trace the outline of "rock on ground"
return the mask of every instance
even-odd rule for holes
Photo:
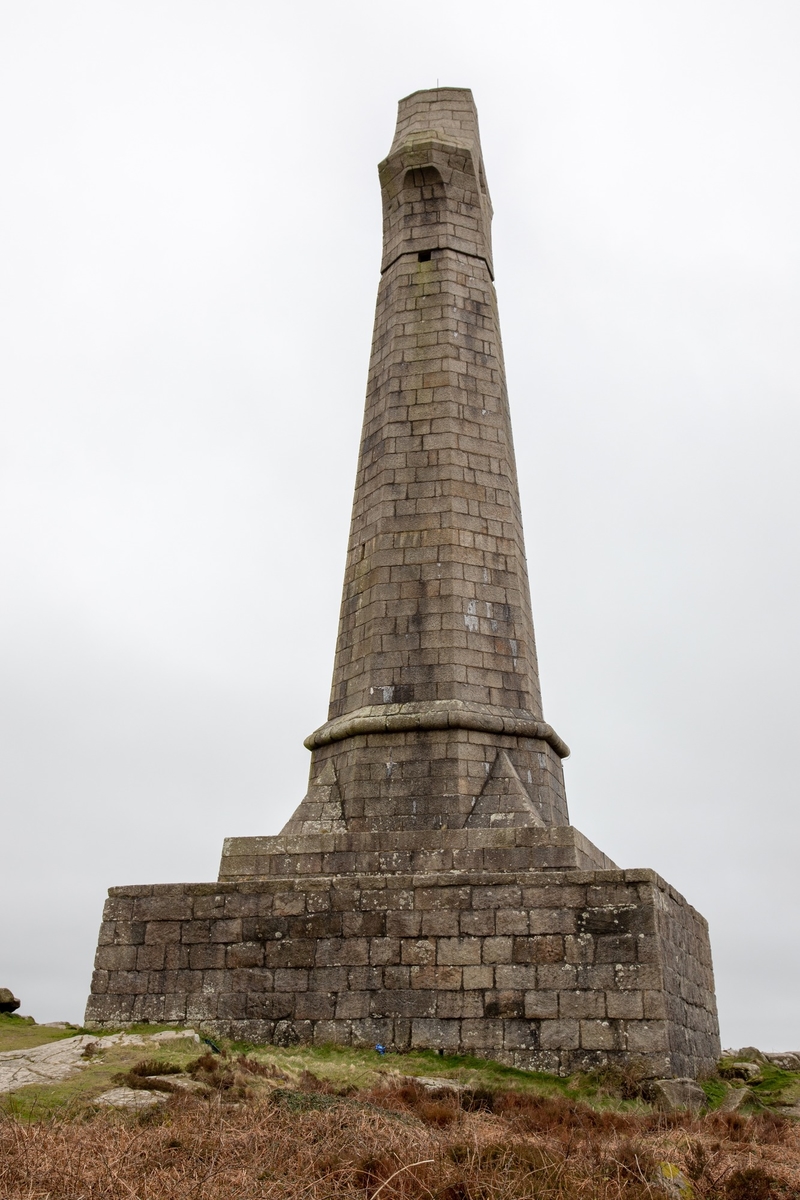
[[[468,1089],[468,1085],[446,1078],[440,1077],[412,1076],[410,1077],[404,1077],[403,1082],[417,1085],[421,1087],[426,1091],[433,1092],[444,1090],[449,1090],[455,1092],[461,1092]]]
[[[169,1085],[173,1089],[192,1092],[207,1093],[210,1089],[203,1083],[193,1079],[185,1075],[172,1074],[148,1076],[154,1083],[159,1082]]]
[[[14,996],[12,992],[6,988],[0,988],[0,1012],[15,1012],[20,1006],[20,1000]]]
[[[794,1052],[784,1052],[782,1053],[769,1053],[765,1056],[770,1063],[782,1069],[790,1071],[800,1071],[800,1053]]]
[[[686,1078],[666,1079],[654,1081],[652,1087],[656,1104],[667,1111],[677,1111],[683,1109],[698,1111],[708,1103],[704,1091],[694,1080]]]
[[[725,1078],[741,1079],[752,1082],[762,1079],[760,1066],[753,1061],[743,1060],[725,1064],[719,1068],[719,1073]]]
[[[168,1095],[162,1092],[152,1091],[144,1089],[135,1089],[124,1087],[117,1087],[102,1094],[93,1101],[95,1105],[132,1109],[145,1109],[167,1101]]]
[[[659,1162],[656,1168],[654,1180],[655,1187],[661,1192],[671,1197],[675,1200],[694,1200],[694,1189],[689,1181],[677,1165],[667,1162]]]
[[[13,1091],[31,1084],[46,1084],[62,1080],[89,1063],[83,1056],[88,1046],[92,1046],[96,1053],[116,1045],[129,1045],[146,1046],[180,1038],[191,1038],[199,1043],[200,1037],[193,1029],[146,1036],[120,1033],[101,1037],[90,1035],[80,1035],[36,1047],[0,1052],[0,1093]]]
[[[726,1095],[719,1107],[719,1112],[732,1112],[736,1111],[750,1098],[752,1094],[748,1088],[744,1087],[738,1088],[731,1088]]]

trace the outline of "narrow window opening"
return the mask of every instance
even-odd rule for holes
[[[432,252],[429,248],[428,250],[423,250],[418,253],[418,262],[426,262],[431,260]]]

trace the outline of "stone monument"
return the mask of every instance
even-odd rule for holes
[[[680,895],[651,870],[621,870],[569,824],[561,763],[569,749],[543,718],[516,474],[493,275],[490,203],[472,94],[466,89],[436,88],[403,99],[391,151],[379,168],[384,216],[383,256],[328,721],[305,740],[312,757],[308,792],[279,836],[230,838],[224,846],[218,883],[111,888],[102,926],[86,1022],[99,1026],[138,1021],[201,1023],[207,1030],[256,1041],[431,1047],[491,1057],[520,1067],[561,1073],[636,1058],[655,1075],[693,1075],[715,1064],[719,1042],[707,924]]]

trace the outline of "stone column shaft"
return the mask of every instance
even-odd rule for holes
[[[514,455],[493,275],[490,234],[491,210],[471,93],[460,88],[417,93],[400,102],[397,130],[389,157],[379,166],[384,212],[384,248],[328,722],[306,742],[313,750],[312,783],[333,766],[345,827],[352,830],[458,827],[470,820],[480,795],[489,787],[516,798],[507,812],[485,800],[473,820],[496,824],[567,823],[560,759],[568,749],[543,720]]]

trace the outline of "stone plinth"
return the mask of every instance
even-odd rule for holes
[[[719,1050],[707,927],[702,917],[652,871],[487,869],[485,858],[477,870],[432,869],[430,860],[419,874],[385,869],[363,874],[356,861],[338,873],[300,874],[295,857],[279,857],[293,873],[246,881],[112,889],[105,912],[87,1021],[100,1026],[139,1021],[187,1021],[214,1032],[255,1042],[372,1045],[379,1042],[391,1048],[433,1047],[490,1057],[526,1069],[566,1073],[612,1061],[642,1060],[654,1076],[694,1075],[713,1066]],[[358,850],[332,852],[358,860]]]

